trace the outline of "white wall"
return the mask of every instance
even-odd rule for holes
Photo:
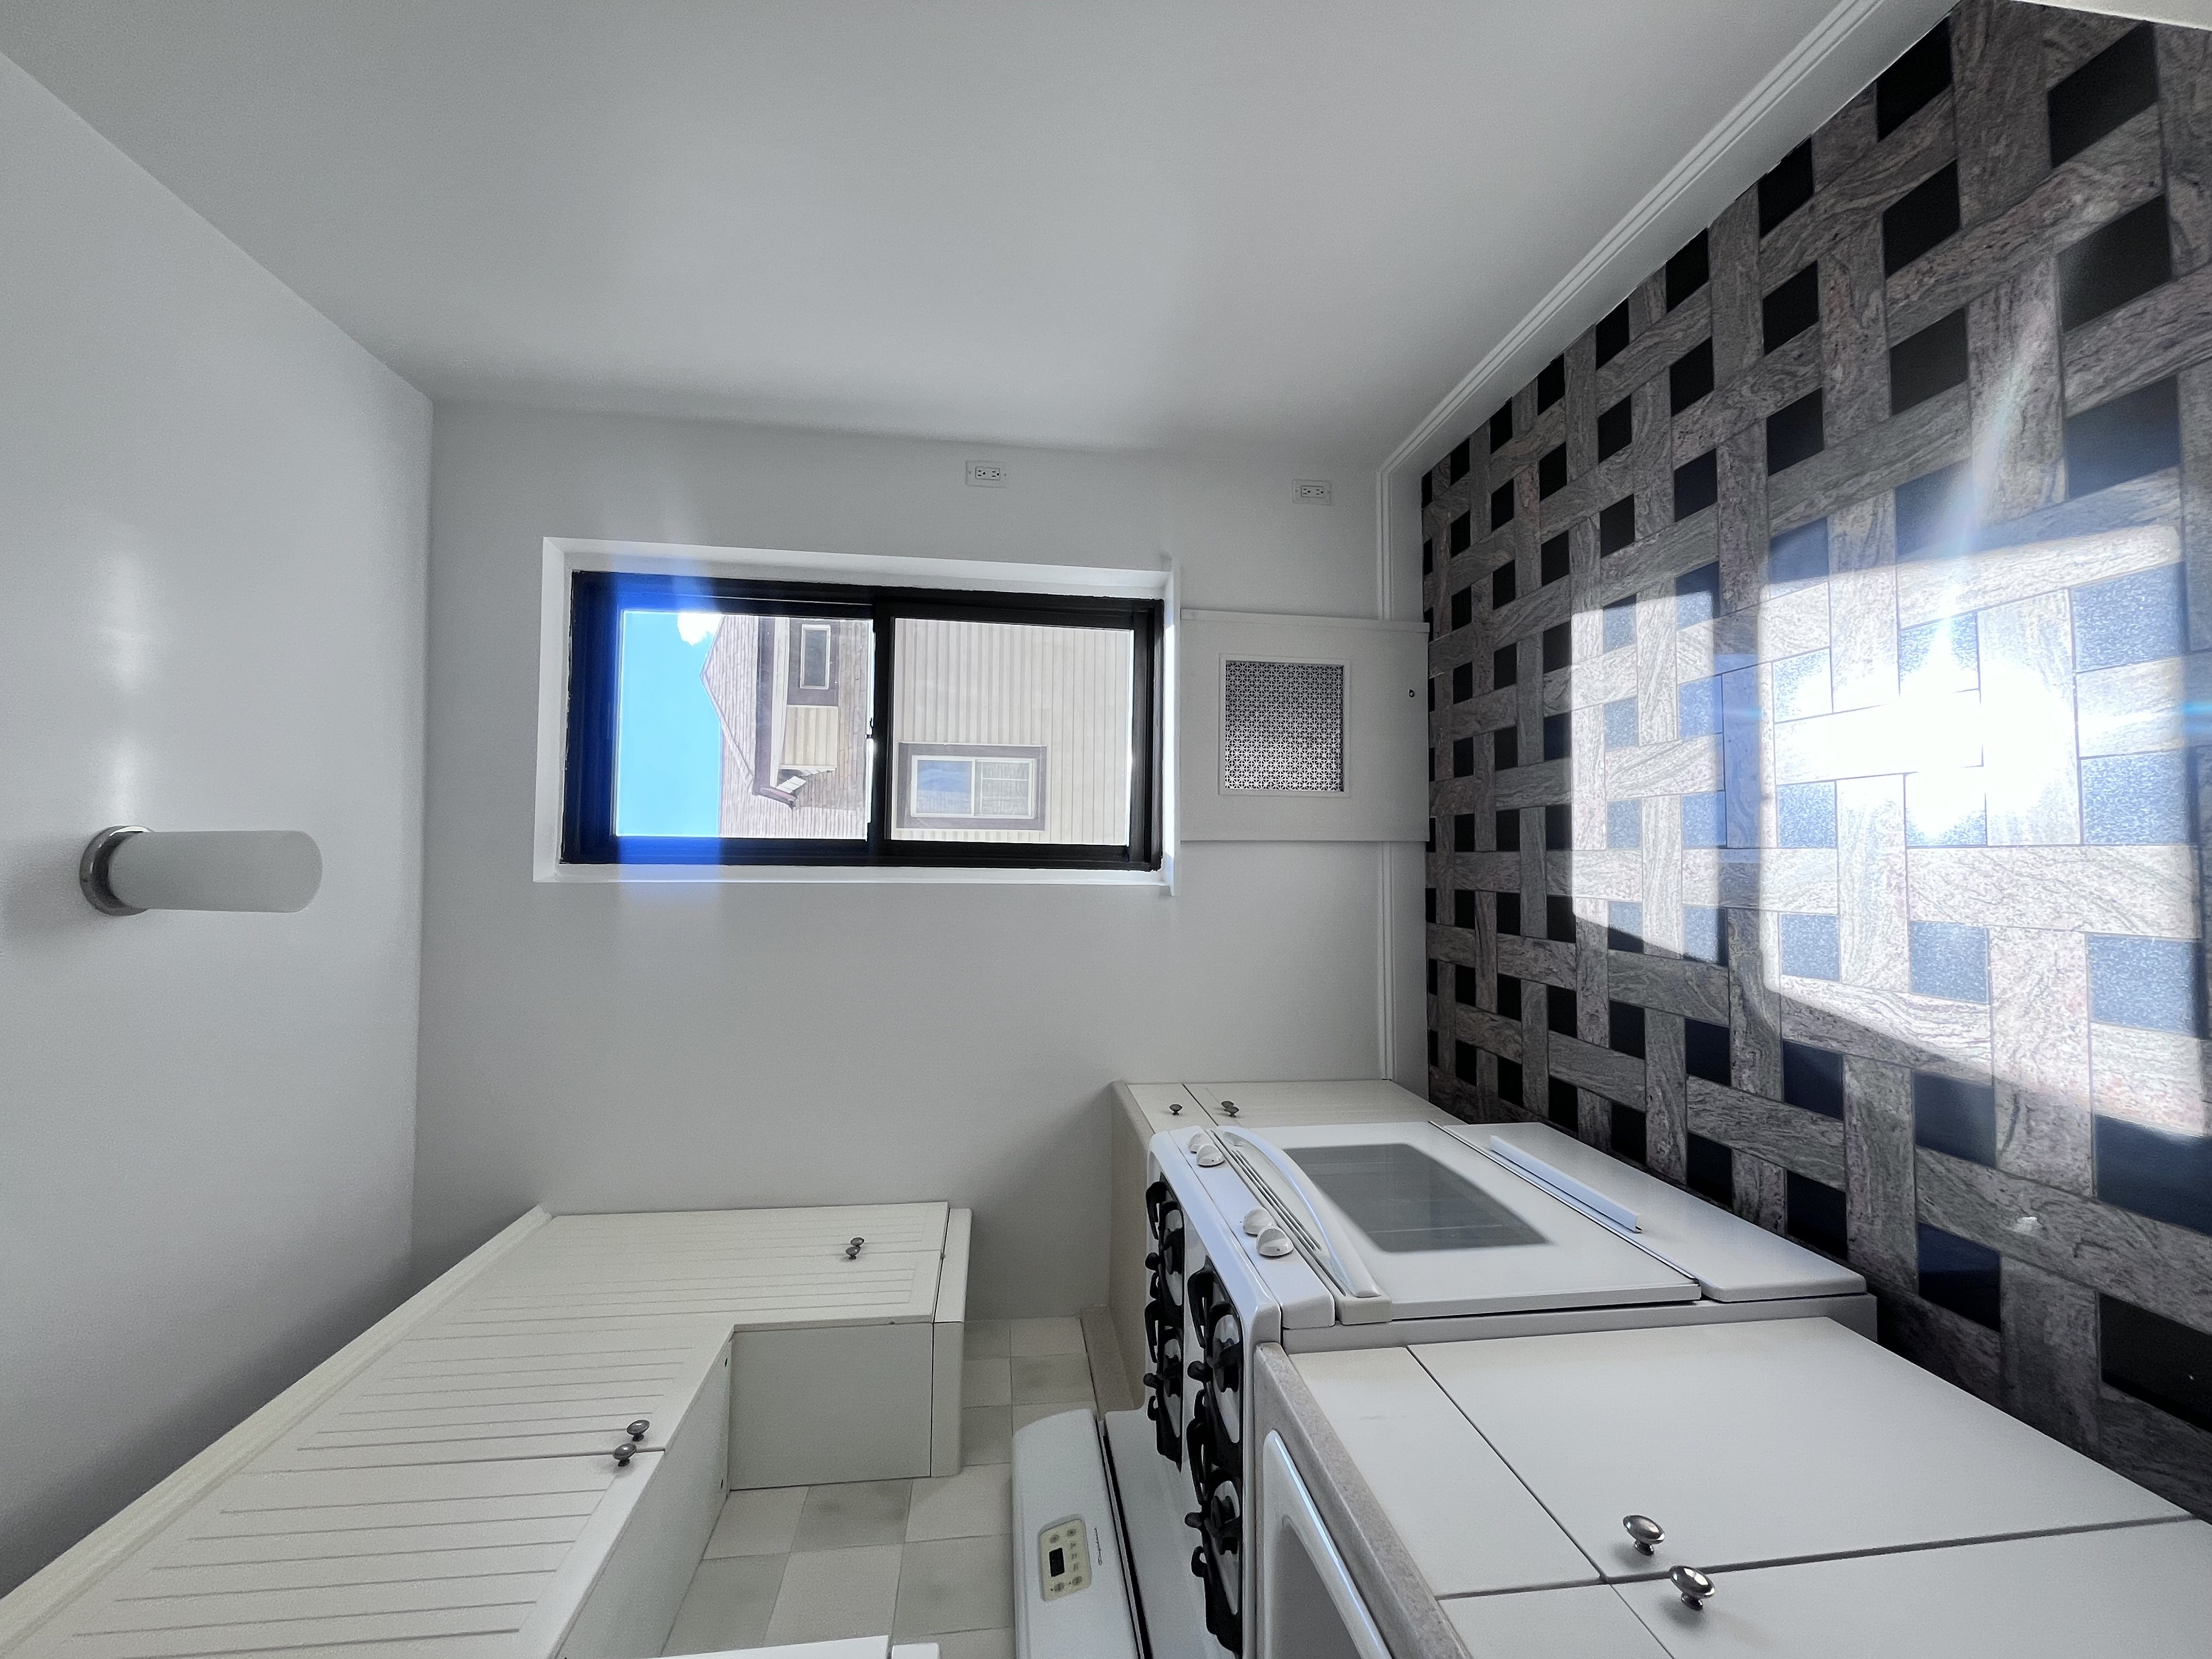
[[[533,1201],[560,1210],[945,1198],[977,1208],[973,1296],[986,1314],[1069,1310],[1104,1299],[1105,1132],[1100,1093],[1115,1078],[1356,1077],[1377,1071],[1381,854],[1374,846],[1187,845],[1177,892],[1072,887],[532,884],[531,863],[540,544],[546,535],[1146,567],[1174,557],[1188,606],[1371,616],[1376,596],[1373,501],[1364,468],[1186,462],[440,404],[434,435],[422,1077],[416,1187],[421,1267],[439,1268]],[[1419,852],[1395,857],[1401,973],[1419,1043]],[[962,481],[969,454],[1006,460],[1012,487],[975,489]],[[1292,477],[1331,477],[1334,507],[1298,507]]]
[[[382,1310],[404,1285],[409,1231],[419,905],[421,639],[429,410],[422,398],[240,252],[6,60],[0,59],[0,1589],[4,1589],[179,1463]],[[304,828],[321,842],[328,873],[314,905],[296,916],[97,915],[76,892],[76,852],[93,830],[121,821],[178,828]]]

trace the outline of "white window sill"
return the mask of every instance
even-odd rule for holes
[[[535,873],[538,882],[557,884],[814,884],[1060,885],[1135,888],[1172,891],[1172,864],[1159,870],[1094,870],[1067,868],[814,866],[557,865]]]

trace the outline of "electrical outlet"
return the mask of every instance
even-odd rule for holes
[[[1296,480],[1294,483],[1295,498],[1299,504],[1327,506],[1332,503],[1332,485],[1328,480]]]
[[[1002,464],[986,461],[971,460],[966,464],[966,482],[969,486],[988,487],[1005,487],[1007,483],[1007,473]]]

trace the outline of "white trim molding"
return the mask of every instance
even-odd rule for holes
[[[1508,397],[1695,234],[1953,9],[1955,0],[1844,0],[1653,186],[1450,391],[1381,465],[1376,480],[1378,532],[1385,573],[1382,606],[1387,615],[1392,598],[1387,576],[1397,544],[1419,544],[1418,518],[1409,529],[1391,509],[1391,483],[1432,466],[1443,449]]]

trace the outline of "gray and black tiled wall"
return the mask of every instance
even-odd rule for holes
[[[1425,596],[1433,627],[1428,1030],[1431,1096],[1468,1119],[1543,1118],[1859,1268],[1878,1292],[1887,1343],[2201,1513],[2212,1515],[2212,1111],[2208,1107],[2202,826],[2212,773],[2212,35],[1999,0],[1968,0],[1437,462],[1424,481]]]

